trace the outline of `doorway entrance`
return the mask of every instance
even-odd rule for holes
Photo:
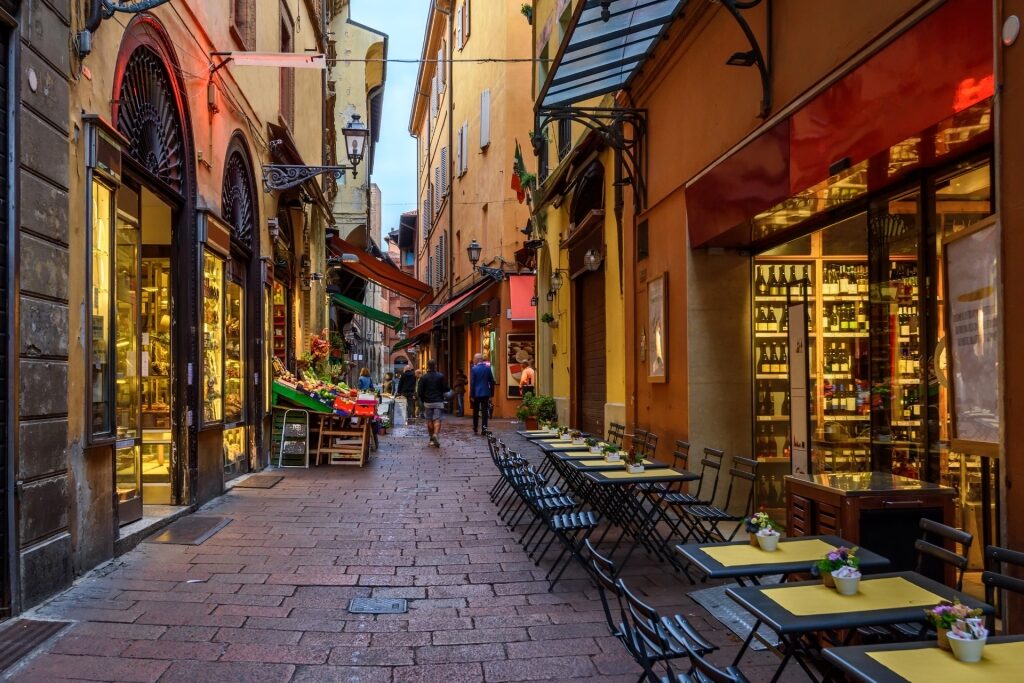
[[[0,621],[10,616],[12,579],[13,543],[13,463],[11,459],[11,433],[6,403],[0,411],[0,498]],[[0,270],[4,275],[0,280],[0,396],[10,397],[9,371],[10,367],[9,306],[7,285],[9,236],[12,227],[7,207],[11,206],[9,200],[4,200],[0,212]],[[10,154],[9,99],[9,78],[11,63],[9,56],[12,29],[0,19],[0,103],[4,103],[0,112],[0,158],[7,160]],[[0,164],[0,188],[4,188],[4,197],[8,199],[12,195],[8,164]]]
[[[604,433],[604,411],[606,400],[606,344],[605,315],[605,279],[603,271],[582,273],[573,283],[575,296],[574,309],[576,313],[575,346],[576,404],[576,427],[583,431],[599,435]]]

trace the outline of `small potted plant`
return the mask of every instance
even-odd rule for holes
[[[589,448],[590,452],[596,454],[600,454],[602,450],[600,443],[596,438],[590,438],[585,439],[585,443]]]
[[[811,574],[814,576],[820,576],[824,585],[831,588],[836,588],[833,581],[832,572],[847,564],[855,567],[859,567],[859,558],[856,557],[857,547],[851,548],[841,547],[829,552],[825,557],[817,561],[811,568]]]
[[[573,430],[570,435],[573,445],[584,445],[584,436],[582,432],[578,430]]]
[[[779,532],[770,526],[761,528],[757,531],[756,536],[758,544],[763,551],[768,552],[775,552],[778,548],[778,544],[781,536]]]
[[[625,458],[626,462],[627,471],[632,474],[638,474],[644,472],[643,457],[635,448],[631,448]]]
[[[861,574],[857,566],[847,564],[842,566],[838,569],[831,572],[832,577],[837,591],[842,595],[850,596],[858,594]]]
[[[521,6],[521,12],[526,18],[528,24],[532,25],[533,21],[533,6],[529,3],[523,3]]]
[[[989,631],[984,626],[983,620],[979,616],[955,621],[948,634],[949,644],[956,659],[965,663],[976,663],[981,659]]]
[[[930,626],[935,629],[937,636],[937,644],[939,648],[949,651],[951,646],[947,636],[956,622],[980,617],[983,612],[979,609],[970,609],[955,599],[952,603],[945,601],[925,611],[926,619]]]
[[[557,319],[549,312],[544,312],[541,317],[541,322],[549,325],[550,327],[555,328],[557,327]]]
[[[558,429],[558,434],[560,438],[565,439],[570,431],[569,427],[565,426],[560,426]]]
[[[605,461],[610,463],[619,462],[622,460],[618,446],[607,444],[600,449],[604,452]]]
[[[764,512],[758,512],[744,519],[745,530],[748,532],[750,544],[756,547],[760,545],[757,538],[757,532],[763,528],[767,527],[781,532],[781,528]]]

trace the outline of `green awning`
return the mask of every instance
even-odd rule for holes
[[[401,319],[351,299],[340,294],[331,294],[331,299],[334,304],[350,312],[381,323],[390,328],[396,331],[400,331],[403,327]]]
[[[418,336],[409,337],[398,342],[391,348],[391,351],[394,352],[413,345],[417,344],[421,341],[422,335]]]

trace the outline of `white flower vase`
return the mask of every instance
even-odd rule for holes
[[[572,441],[573,445],[583,445],[584,443],[584,439],[580,438],[573,438]]]
[[[590,450],[590,452],[595,454],[599,454],[602,452],[602,448],[599,446],[591,446],[589,450]]]
[[[837,573],[841,570],[836,570],[832,575],[836,589],[841,595],[852,596],[857,594],[859,590],[859,585],[861,578],[859,573],[852,576],[842,576]]]
[[[778,545],[780,537],[778,534],[764,535],[759,533],[756,535],[758,544],[763,551],[768,552],[774,552],[778,549]]]
[[[609,463],[614,463],[621,462],[621,458],[618,453],[607,453],[605,456],[605,461]]]
[[[987,638],[977,639],[965,639],[958,636],[951,631],[947,636],[952,651],[957,660],[966,663],[975,663],[981,660],[984,648]]]
[[[631,474],[638,474],[644,472],[644,464],[627,464],[627,471]]]

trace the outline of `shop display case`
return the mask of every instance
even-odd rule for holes
[[[115,293],[116,346],[115,369],[116,431],[119,439],[136,438],[140,435],[140,362],[141,358],[139,341],[140,309],[139,277],[140,273],[139,246],[140,233],[136,223],[124,216],[119,216],[117,222],[115,270],[116,274]]]
[[[244,348],[245,341],[244,324],[244,288],[238,283],[230,279],[226,284],[224,338],[224,422],[229,425],[244,422],[245,379]]]
[[[171,504],[170,470],[173,445],[173,436],[170,429],[143,429],[143,442],[140,452],[141,474],[144,501],[147,505],[158,504]]]
[[[225,460],[224,465],[226,478],[229,478],[248,471],[248,465],[247,428],[243,426],[224,430],[224,454]]]
[[[111,305],[111,222],[113,214],[113,191],[106,185],[95,179],[92,184],[92,235],[90,313],[90,369],[91,433],[97,436],[110,436],[113,430],[110,365],[110,321],[113,313]]]
[[[204,252],[203,259],[202,288],[202,335],[201,339],[202,359],[202,407],[204,424],[220,422],[224,415],[223,382],[224,360],[224,328],[223,303],[224,263],[222,259],[208,252]]]
[[[141,324],[142,369],[141,376],[141,421],[143,430],[152,429],[171,429],[171,315],[169,258],[147,258],[142,261]]]
[[[272,335],[273,345],[273,355],[287,365],[288,305],[288,290],[279,282],[273,282],[273,317],[272,321],[273,331]]]

